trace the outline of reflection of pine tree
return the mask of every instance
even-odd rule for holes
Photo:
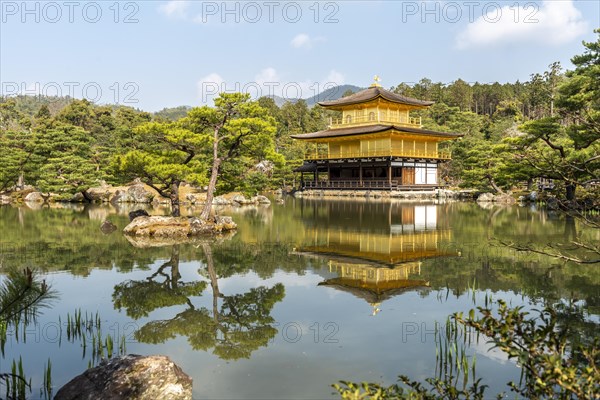
[[[181,276],[179,272],[179,256],[180,246],[175,244],[172,248],[171,257],[168,261],[161,265],[155,273],[143,281],[129,281],[123,282],[115,286],[113,297],[114,306],[119,309],[126,308],[127,315],[135,319],[146,316],[155,309],[190,303],[189,297],[201,295],[206,287],[206,282],[180,282]],[[163,277],[165,281],[161,282],[156,281],[159,277]],[[164,272],[166,268],[170,268],[170,275]]]
[[[214,260],[211,246],[206,243],[202,245],[206,259],[206,271],[212,288],[213,298],[212,310],[195,307],[188,297],[200,295],[207,282],[181,283],[178,270],[179,254],[178,246],[174,246],[171,259],[163,265],[145,281],[128,281],[116,286],[113,296],[115,307],[127,309],[127,314],[135,318],[139,318],[158,308],[187,303],[188,308],[170,319],[150,321],[134,333],[137,340],[147,343],[162,343],[179,335],[186,336],[191,346],[197,350],[212,350],[214,354],[223,359],[230,360],[249,358],[253,351],[266,345],[277,333],[277,329],[273,327],[274,319],[270,314],[274,305],[284,298],[284,285],[277,284],[271,288],[261,287],[251,289],[246,293],[227,296],[221,293],[218,286],[218,275]],[[161,283],[154,281],[159,276],[164,276],[165,280]],[[171,267],[171,275],[165,274],[165,267]]]

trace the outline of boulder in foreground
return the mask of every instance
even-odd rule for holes
[[[218,216],[208,220],[204,220],[194,217],[190,218],[186,217],[152,216],[142,216],[134,219],[124,228],[123,232],[128,235],[137,236],[168,237],[186,237],[199,235],[220,233],[234,230],[238,227],[230,217],[222,216]]]
[[[102,362],[99,366],[89,369],[69,382],[58,391],[55,397],[56,400],[95,400],[104,399],[119,400],[124,399],[151,400],[183,400],[192,399],[192,379],[178,366],[166,356],[150,356],[129,355]]]

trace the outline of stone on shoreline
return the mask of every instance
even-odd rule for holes
[[[39,192],[31,192],[25,196],[24,201],[29,202],[37,202],[41,203],[44,202],[44,199],[41,193]]]
[[[89,369],[69,382],[60,389],[55,396],[55,400],[97,400],[101,399],[122,400],[126,399],[151,400],[183,400],[192,399],[192,379],[178,366],[166,356],[150,356],[129,355],[102,362],[99,366]]]

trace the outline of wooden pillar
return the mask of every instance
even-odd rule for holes
[[[330,164],[331,163],[327,162],[327,175],[328,185],[331,181],[331,175],[330,168]]]
[[[359,186],[362,186],[363,182],[362,167],[362,163],[363,162],[359,161]]]
[[[388,183],[391,190],[392,173],[392,168],[391,161],[390,159],[388,166]]]

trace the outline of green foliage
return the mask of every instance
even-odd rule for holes
[[[473,309],[465,319],[460,313],[452,316],[453,320],[465,328],[486,336],[494,346],[503,351],[509,358],[517,361],[522,370],[522,379],[518,383],[508,382],[510,389],[524,398],[549,399],[569,399],[573,398],[584,399],[597,398],[600,394],[600,353],[597,337],[591,346],[583,346],[578,343],[573,344],[569,339],[573,333],[573,327],[561,323],[554,308],[549,306],[540,311],[533,317],[521,307],[509,308],[505,302],[499,300],[497,313],[487,307],[477,307],[481,316],[476,318]],[[339,384],[332,385],[344,399],[376,398],[381,399],[401,398],[408,399],[434,399],[438,398],[461,399],[479,399],[490,398],[485,393],[486,388],[479,379],[467,388],[458,388],[454,382],[455,376],[448,376],[443,379],[429,378],[425,380],[427,385],[404,376],[399,376],[400,384],[395,384],[387,387],[372,383],[359,384],[343,381]]]
[[[576,397],[582,399],[594,398],[600,396],[600,353],[598,338],[591,347],[573,346],[568,339],[572,332],[569,326],[559,325],[556,312],[552,307],[547,307],[538,313],[534,318],[530,318],[528,312],[522,311],[522,307],[510,308],[503,302],[499,301],[498,317],[495,317],[489,309],[479,308],[482,318],[477,319],[469,318],[464,320],[460,314],[456,316],[458,321],[489,337],[496,347],[518,362],[522,369],[524,377],[521,383],[508,383],[512,390],[525,397],[562,398]]]
[[[120,157],[116,157],[113,164],[122,175],[129,178],[139,178],[145,183],[157,190],[162,196],[170,198],[173,216],[179,216],[179,188],[181,183],[203,184],[207,178],[203,173],[202,160],[196,156],[207,146],[207,138],[196,134],[190,130],[183,128],[179,123],[163,122],[148,122],[135,128],[134,133],[138,135],[138,149],[132,150]]]
[[[551,117],[525,123],[522,128],[528,134],[516,141],[521,161],[527,163],[538,172],[538,176],[555,179],[565,184],[567,200],[575,200],[575,187],[600,181],[600,109],[600,29],[597,29],[598,41],[584,44],[586,49],[584,54],[573,57],[572,62],[576,67],[574,71],[567,72],[567,79],[559,85],[555,78],[552,83],[557,86],[556,102],[560,117]]]
[[[27,324],[35,318],[40,309],[48,306],[55,295],[45,281],[39,280],[31,269],[27,268],[22,271],[11,273],[2,279],[0,283],[0,322],[4,326],[3,331],[6,332],[7,325]],[[3,349],[6,337],[0,335],[0,344]]]
[[[237,162],[242,159],[258,161],[268,159],[277,159],[274,144],[274,138],[276,131],[275,121],[257,101],[250,101],[250,94],[234,93],[223,93],[214,100],[215,104],[213,108],[205,106],[191,109],[187,116],[179,121],[182,127],[194,133],[206,143],[202,153],[207,160],[210,171],[207,189],[207,199],[199,217],[206,219],[210,216],[213,196],[219,180],[222,179],[222,167],[225,162]]]
[[[269,180],[267,176],[263,173],[258,171],[250,171],[246,176],[243,182],[241,189],[242,193],[247,196],[253,196],[259,193],[267,188],[269,184]]]
[[[171,258],[166,262],[154,273],[144,281],[125,281],[115,286],[113,296],[113,301],[116,308],[120,309],[125,308],[128,316],[137,319],[146,316],[155,309],[160,308],[184,304],[188,302],[188,298],[194,296],[200,296],[206,287],[206,282],[192,282],[186,283],[180,281],[179,266],[179,245],[173,245],[171,253]],[[156,282],[157,277],[164,277],[163,282]],[[165,268],[170,268],[170,275],[165,273]]]
[[[36,133],[33,139],[34,152],[41,164],[37,173],[36,186],[44,193],[56,193],[60,196],[68,199],[75,193],[84,191],[98,182],[101,176],[92,160],[92,146],[93,140],[84,129],[71,125],[57,124],[47,130]]]
[[[264,287],[253,288],[243,294],[227,295],[220,292],[218,286],[218,278],[247,271],[255,264],[265,266],[270,264],[261,260],[262,252],[257,252],[258,257],[252,257],[248,252],[232,251],[221,251],[213,258],[213,245],[201,242],[206,258],[206,274],[209,278],[213,297],[213,306],[212,311],[204,307],[198,308],[193,305],[192,298],[201,295],[207,285],[206,281],[181,282],[179,272],[179,246],[174,246],[169,260],[144,281],[127,281],[115,286],[113,297],[115,308],[125,308],[128,315],[136,319],[147,316],[156,309],[185,304],[185,309],[170,319],[149,321],[135,332],[136,340],[148,343],[162,343],[179,335],[186,336],[190,344],[194,349],[207,351],[212,348],[214,354],[223,359],[230,360],[249,357],[254,350],[267,345],[278,331],[273,325],[275,321],[270,314],[275,304],[283,299],[285,292],[283,284],[277,284],[270,288]],[[170,267],[170,274],[165,273],[166,267]],[[161,283],[156,280],[160,277],[165,277]]]
[[[222,297],[223,304],[220,310],[212,312],[205,308],[196,309],[190,308],[178,314],[173,318],[168,320],[158,320],[149,322],[135,332],[135,338],[141,342],[152,343],[161,343],[178,335],[186,336],[193,349],[206,351],[212,348],[215,355],[225,360],[233,360],[241,358],[249,358],[253,351],[268,344],[278,331],[271,325],[276,321],[269,315],[274,304],[282,299],[284,295],[284,288],[282,284],[277,284],[271,288],[263,287],[253,288],[247,293]]]
[[[48,306],[55,297],[55,293],[50,288],[45,281],[39,279],[31,269],[27,268],[18,272],[13,271],[6,276],[0,278],[0,349],[3,357],[7,336],[7,330],[10,325],[17,327],[21,324],[25,329],[28,324],[34,321],[40,309]],[[21,357],[18,364],[13,360],[11,371],[7,372],[0,371],[0,384],[4,384],[6,388],[6,397],[14,399],[26,399],[26,388],[31,389],[31,383],[26,381]]]
[[[0,192],[15,185],[20,175],[29,174],[31,171],[31,165],[29,162],[32,156],[31,139],[32,135],[28,132],[24,131],[0,131],[0,164],[2,167],[0,170]]]

